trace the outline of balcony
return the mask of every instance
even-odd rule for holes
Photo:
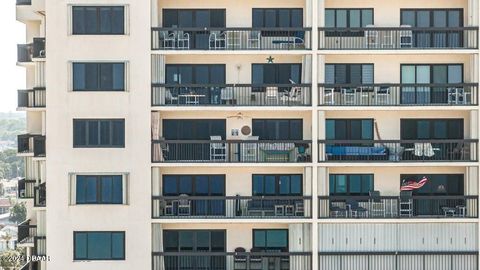
[[[381,252],[377,251],[367,252],[362,251],[348,252],[341,251],[329,252],[319,252],[319,270],[324,269],[345,269],[341,265],[361,265],[365,267],[360,269],[412,269],[419,270],[438,269],[453,270],[457,269],[468,270],[474,270],[478,269],[478,251],[462,251],[458,252],[438,251],[427,251],[422,250],[418,251],[403,252],[391,251],[387,251]]]
[[[152,50],[200,50],[223,51],[252,50],[311,50],[311,28],[157,28],[152,28]]]
[[[33,88],[35,89],[27,90],[18,90],[18,108],[45,108],[46,104],[46,89],[44,88]]]
[[[285,140],[281,141],[271,140],[266,141],[250,140],[152,140],[152,163],[167,163],[171,162],[176,163],[300,163],[311,162],[311,141],[304,140],[298,141]]]
[[[33,59],[44,58],[46,57],[45,42],[45,38],[33,38],[33,43],[25,44],[21,44],[17,45],[17,62],[20,63],[25,63],[32,62]]]
[[[19,245],[26,245],[31,244],[33,247],[34,241],[35,236],[36,238],[37,232],[37,225],[32,225],[30,224],[30,220],[25,220],[25,221],[19,224],[18,227],[18,237],[17,241]]]
[[[311,218],[311,197],[288,196],[276,197],[229,196],[225,197],[217,196],[180,196],[176,197],[156,196],[152,196],[152,218],[175,219],[217,219],[221,218],[230,219],[272,219],[285,218],[289,219],[302,218]]]
[[[319,28],[319,49],[326,50],[419,50],[470,49],[474,50],[478,48],[478,27],[461,27],[439,28],[424,28],[402,27],[363,27],[361,28]]]
[[[400,196],[324,196],[319,197],[319,218],[366,218],[370,219],[393,218],[404,218],[408,219],[425,218],[478,218],[478,196],[453,196],[449,195],[435,196],[421,196],[417,195],[411,196],[402,195]]]
[[[152,84],[152,106],[222,106],[226,107],[237,106],[311,106],[311,85],[305,84],[287,84],[265,85],[239,84],[211,85],[180,85]]]
[[[311,252],[152,252],[152,270],[162,269],[169,270],[194,269],[202,269],[219,270],[236,269],[240,270],[255,269],[293,270],[312,270],[311,262],[312,256]]]
[[[37,207],[45,207],[46,205],[46,183],[42,183],[34,188],[34,206]]]
[[[24,178],[21,178],[23,179],[18,180],[18,198],[21,199],[30,199],[34,197],[34,189],[36,184],[36,180],[28,180]]]
[[[18,154],[21,155],[27,155],[29,156],[33,155],[33,157],[45,157],[46,153],[45,150],[45,143],[46,137],[41,135],[29,134],[24,134],[22,135],[18,135]]]
[[[440,162],[445,161],[454,162],[473,162],[478,160],[477,153],[478,139],[464,139],[462,140],[450,139],[448,140],[319,140],[319,161],[322,162]]]
[[[478,105],[478,83],[464,83],[462,84],[374,84],[370,85],[332,84],[321,84],[318,86],[319,96],[319,106],[420,106],[467,106]]]

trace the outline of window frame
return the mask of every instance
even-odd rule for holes
[[[403,17],[401,13],[410,11],[415,13],[415,24],[417,25],[412,25],[412,27],[417,27],[418,23],[418,12],[421,11],[425,11],[429,12],[429,21],[430,26],[428,27],[435,27],[433,26],[434,22],[434,19],[433,12],[438,11],[445,11],[447,14],[446,18],[446,22],[447,26],[444,28],[449,28],[449,19],[448,12],[452,11],[456,11],[460,12],[459,21],[459,27],[463,27],[465,18],[464,9],[462,8],[401,8],[400,11],[400,24],[403,25],[406,23],[403,21]]]
[[[375,17],[374,8],[325,8],[325,12],[330,11],[334,11],[334,25],[336,25],[332,28],[338,28],[342,29],[347,28],[351,28],[350,23],[350,12],[353,11],[360,11],[360,24],[359,28],[362,28],[363,23],[362,23],[364,19],[362,11],[366,10],[371,11],[372,15],[372,25],[374,25],[375,21]],[[346,12],[346,20],[347,26],[345,27],[337,27],[337,12],[340,10],[345,10]],[[325,17],[325,26],[326,24],[326,15]],[[352,28],[357,28],[358,27],[354,27]]]
[[[428,182],[434,181],[435,176],[447,176],[447,186],[446,190],[448,190],[449,181],[448,177],[457,177],[459,178],[455,180],[459,180],[462,190],[461,194],[447,194],[441,194],[435,193],[431,191],[427,193],[418,193],[419,190],[423,188],[423,187],[419,189],[415,190],[413,190],[413,196],[417,195],[418,196],[465,196],[465,175],[461,173],[452,173],[448,174],[400,174],[400,177],[399,186],[401,186],[403,180],[415,180],[417,181],[425,176],[429,180],[426,185],[428,184]]]
[[[76,36],[89,35],[100,35],[111,36],[115,35],[120,36],[127,34],[127,23],[126,25],[127,17],[127,5],[78,5],[74,4],[76,5],[71,5],[71,34]],[[80,33],[75,31],[75,9],[85,9],[88,8],[96,8],[96,19],[97,27],[96,32],[92,33]],[[102,33],[100,29],[101,29],[101,21],[100,8],[110,8],[111,15],[110,19],[112,24],[112,30],[114,23],[113,8],[120,8],[120,6],[123,10],[123,16],[122,33]]]
[[[304,187],[303,186],[303,174],[252,174],[251,187],[251,192],[252,196],[278,197],[289,196],[295,197],[299,197],[303,196]],[[291,180],[292,175],[293,176],[299,176],[300,178],[300,193],[298,194],[290,192],[289,194],[281,194],[280,191],[280,178],[284,176],[289,176]],[[270,195],[265,193],[265,177],[268,177],[266,176],[275,177],[275,194]],[[254,193],[254,183],[256,175],[257,177],[259,176],[263,177],[263,187],[264,192],[260,194],[261,193]],[[290,181],[290,189],[291,191],[292,184]]]
[[[124,182],[124,175],[120,174],[91,175],[87,174],[75,174],[75,205],[124,205],[126,202],[124,196],[125,191]],[[110,202],[103,202],[102,190],[103,192],[102,182],[104,177],[120,177],[121,191],[121,202],[113,202],[113,200]],[[94,177],[96,182],[96,202],[79,202],[78,199],[78,177]],[[88,188],[86,188],[85,193],[86,195]],[[113,189],[112,194],[113,196]]]
[[[452,140],[463,140],[465,137],[465,120],[462,118],[400,118],[400,139],[403,140],[435,140],[435,138],[431,138],[434,133],[434,121],[445,121],[447,126],[447,136],[449,130],[448,126],[453,122],[460,122],[463,128],[461,131],[462,135],[462,138],[452,138]],[[414,136],[418,137],[418,121],[428,121],[430,130],[429,131],[429,138],[425,139],[404,139],[405,129],[411,130],[410,134],[417,134]],[[415,131],[405,127],[407,121],[415,122]],[[439,139],[442,140],[450,140],[450,137],[445,139]]]
[[[116,118],[102,119],[104,118],[94,119],[74,118],[72,128],[73,134],[72,138],[73,144],[73,148],[125,148],[126,136],[126,122],[124,118]],[[122,144],[118,145],[113,145],[113,122],[118,122],[123,123],[123,140]],[[76,140],[75,123],[79,122],[85,122],[85,145],[80,145],[76,144]],[[104,145],[100,144],[101,140],[101,135],[100,137],[101,132],[100,123],[100,122],[104,121],[109,121],[109,138],[110,144]],[[98,122],[98,131],[97,135],[98,143],[97,145],[93,145],[89,144],[89,122]]]
[[[209,182],[210,181],[212,177],[216,176],[217,177],[222,177],[223,179],[223,194],[225,194],[218,197],[224,197],[226,193],[226,175],[224,174],[163,174],[162,177],[162,196],[178,196],[182,194],[173,195],[165,193],[165,178],[168,177],[175,177],[176,184],[177,188],[177,192],[179,189],[179,185],[180,177],[190,177],[192,181],[191,186],[192,194],[195,194],[189,196],[198,196],[200,195],[195,195],[196,193],[196,182],[195,182],[197,177],[208,177]],[[209,183],[209,192],[208,190],[209,195],[201,195],[204,196],[211,196],[213,197],[217,195],[211,195],[212,192],[210,182]]]
[[[72,82],[71,86],[73,92],[127,92],[127,62],[123,61],[103,62],[100,61],[94,62],[75,61],[71,63],[72,78]],[[87,89],[89,88],[81,89],[75,89],[75,65],[84,65],[86,70],[87,65],[97,65],[97,83],[98,88],[94,89]],[[106,89],[102,89],[101,86],[102,68],[101,70],[102,65],[111,65],[112,71],[112,87],[114,83],[114,65],[123,65],[123,88],[121,89]],[[87,75],[86,77],[87,72],[85,72],[85,82],[88,81]]]
[[[183,28],[178,26],[179,24],[179,20],[178,22],[179,14],[177,14],[181,11],[191,11],[192,13],[192,22],[193,22],[197,21],[195,20],[197,12],[202,11],[208,11],[210,19],[209,24],[211,28],[212,22],[211,12],[214,11],[223,11],[223,26],[219,27],[221,28],[225,28],[226,26],[226,16],[227,18],[226,9],[224,8],[202,8],[196,9],[170,8],[162,8],[162,26],[168,28],[173,28],[170,26],[168,27],[164,26],[167,25],[166,20],[165,11],[172,11],[176,13],[177,22],[177,26],[179,29]],[[199,28],[203,29],[203,27],[194,27],[196,26],[190,28]]]
[[[282,231],[286,232],[286,247],[285,245],[286,250],[282,250],[282,252],[288,252],[289,248],[289,230],[287,229],[252,229],[252,247],[255,248],[265,251],[270,250],[277,248],[277,247],[270,248],[266,247],[264,248],[256,246],[255,243],[256,243],[255,238],[255,232],[259,232],[264,231],[265,233],[265,246],[267,246],[268,241],[267,238],[267,232],[270,231]]]
[[[252,63],[251,66],[251,83],[255,85],[257,85],[253,82],[255,73],[254,70],[254,66],[262,66],[263,72],[265,72],[265,66],[274,66],[275,68],[275,79],[276,83],[273,84],[281,84],[277,82],[280,80],[280,70],[279,70],[281,66],[289,66],[290,68],[290,76],[291,74],[291,70],[293,66],[294,66],[298,67],[299,71],[299,78],[298,82],[295,83],[300,84],[302,83],[302,64],[300,63],[266,63],[268,64],[262,63]],[[266,83],[265,82],[265,76],[263,76],[263,82],[260,84],[268,84]],[[261,88],[262,92],[266,89]]]
[[[162,137],[163,137],[167,140],[190,140],[188,139],[177,139],[182,136],[181,130],[184,130],[178,126],[180,125],[178,123],[176,126],[176,130],[174,131],[176,135],[176,139],[168,139],[165,135],[167,128],[166,129],[167,123],[168,122],[185,122],[190,121],[190,124],[192,124],[192,130],[190,131],[192,135],[193,140],[199,140],[197,134],[198,134],[197,130],[198,130],[197,126],[199,123],[199,121],[207,121],[209,125],[209,134],[212,130],[212,125],[214,124],[213,121],[220,123],[221,122],[223,126],[221,127],[225,128],[225,133],[223,134],[210,134],[210,136],[221,136],[223,140],[224,139],[226,138],[227,132],[227,125],[226,120],[225,118],[221,119],[222,118],[202,119],[186,119],[181,118],[183,119],[163,119],[162,122]],[[210,140],[210,138],[206,139],[204,140]],[[171,132],[173,131],[168,131]]]
[[[325,137],[327,138],[328,136],[328,129],[327,131],[328,126],[327,122],[330,121],[345,121],[346,123],[346,135],[347,135],[345,139],[327,139],[328,140],[358,140],[371,141],[375,139],[375,119],[373,118],[326,118],[325,121]],[[352,129],[351,125],[352,121],[361,121],[359,122],[366,121],[371,121],[371,126],[372,126],[370,131],[372,135],[372,139],[352,139]],[[361,130],[360,134],[364,133],[363,132],[363,125],[361,125]]]
[[[279,14],[280,10],[281,11],[289,10],[289,14],[290,28],[303,28],[304,22],[304,9],[302,8],[252,8],[252,27],[255,28],[286,28],[284,27],[279,26],[280,19]],[[275,12],[275,27],[266,27],[266,19],[265,12],[268,10],[274,10]],[[300,11],[301,16],[302,15],[301,19],[302,25],[300,26],[292,26],[292,11]],[[262,26],[254,26],[255,14],[256,11],[261,11],[263,19]]]
[[[462,63],[437,63],[433,64],[429,63],[421,64],[423,63],[413,63],[409,64],[403,63],[401,64],[400,65],[400,81],[402,81],[403,75],[403,67],[407,67],[410,66],[415,68],[415,74],[414,72],[415,79],[415,83],[417,83],[417,68],[420,66],[428,66],[429,68],[430,76],[429,80],[432,85],[434,80],[434,75],[433,68],[436,66],[445,66],[447,67],[447,75],[446,77],[448,81],[449,74],[449,70],[448,68],[451,66],[460,66],[461,68],[461,72],[462,82],[460,83],[464,83],[465,79],[465,71],[464,64]]]
[[[164,80],[166,84],[176,84],[180,85],[185,84],[197,84],[196,81],[195,81],[196,75],[196,67],[201,67],[203,66],[208,68],[208,80],[211,81],[212,75],[212,67],[219,67],[223,69],[223,76],[221,79],[222,82],[223,80],[223,84],[226,84],[226,64],[166,64],[165,67],[165,80]],[[182,83],[176,82],[172,83],[168,83],[168,74],[167,69],[177,68],[177,72],[179,67],[186,67],[184,66],[191,67],[192,69],[192,80],[196,82],[190,83]]]
[[[345,65],[346,67],[346,76],[345,81],[350,81],[350,83],[345,83],[348,84],[352,84],[351,81],[352,81],[351,77],[351,67],[354,65],[359,65],[360,67],[361,77],[362,81],[361,84],[374,84],[375,82],[375,64],[373,63],[325,63],[325,72],[327,68],[327,66],[333,66],[334,72],[334,79],[333,77],[334,84],[342,84],[337,82],[336,81],[336,66],[339,65]],[[371,66],[372,68],[372,83],[366,83],[362,80],[364,80],[364,74],[363,70],[364,66]],[[325,81],[327,81],[326,74],[325,75]]]
[[[352,193],[350,189],[351,184],[350,186],[351,178],[353,176],[360,176],[360,181],[361,181],[360,185],[361,189],[363,186],[364,176],[370,176],[371,178],[372,190],[370,191],[374,191],[375,185],[375,175],[372,173],[348,173],[344,174],[340,173],[332,173],[334,174],[329,174],[329,196],[369,196],[369,192],[365,192],[361,191],[360,194]],[[336,189],[337,185],[336,185],[338,176],[345,176],[346,178],[346,192],[344,193],[337,192]],[[333,181],[334,181],[335,185],[333,193],[332,190],[331,182],[332,182],[331,176],[335,177]]]
[[[304,126],[303,119],[301,118],[253,118],[252,121],[252,136],[259,136],[259,140],[264,141],[269,141],[273,140],[274,141],[278,140],[278,141],[299,140],[303,140],[304,134],[303,130]],[[268,129],[267,126],[267,121],[277,121],[276,125],[278,125],[279,120],[280,121],[288,121],[289,125],[288,132],[288,137],[289,139],[266,139],[260,138],[264,135],[258,135],[258,133],[254,133],[254,129],[255,125],[254,122],[262,122],[262,133],[264,133],[264,131]],[[291,122],[293,121],[300,121],[302,127],[300,130],[300,134],[301,138],[299,139],[292,139],[291,133]]]
[[[196,241],[198,232],[208,232],[209,234],[209,249],[211,253],[212,251],[212,244],[211,240],[212,240],[211,236],[212,232],[216,232],[216,233],[220,232],[223,233],[223,251],[224,253],[227,249],[227,230],[223,229],[166,229],[162,231],[162,244],[165,250],[165,242],[164,242],[166,238],[165,235],[167,232],[172,233],[176,233],[177,235],[177,240],[181,239],[179,238],[181,232],[189,232],[194,233],[194,239],[192,240],[193,244],[193,250],[198,252],[197,248],[198,246],[198,242]],[[167,251],[170,252],[186,252],[181,250],[181,246],[178,240],[176,247],[177,251]]]
[[[73,260],[76,261],[122,261],[126,260],[126,232],[124,231],[74,231],[73,234]],[[112,258],[102,259],[88,258],[88,234],[90,234],[91,233],[106,233],[110,234],[110,250],[111,256],[113,253],[113,247],[112,234],[122,234],[123,236],[123,257],[121,258],[113,258],[113,256],[110,257]],[[77,242],[76,235],[79,234],[86,234],[87,236],[87,242],[86,247],[87,257],[85,258],[78,258],[76,255],[77,251],[76,242]]]

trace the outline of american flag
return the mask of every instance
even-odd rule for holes
[[[415,180],[407,181],[403,180],[402,183],[400,190],[403,191],[409,191],[417,189],[419,189],[425,185],[428,180],[425,176],[418,182],[414,181]]]

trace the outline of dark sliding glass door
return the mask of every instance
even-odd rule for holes
[[[194,141],[199,140],[209,141],[211,136],[220,136],[223,141],[226,137],[226,119],[165,119],[163,122],[163,135],[166,140],[179,140],[179,143],[170,143],[164,153],[166,160],[173,160],[190,161],[194,162],[210,160],[210,151],[211,143],[208,142],[200,143]],[[187,140],[191,142],[182,143],[181,140]]]
[[[455,28],[462,27],[463,25],[463,9],[401,9],[401,25],[409,25],[413,27],[424,28],[437,28],[434,30],[417,30],[413,31],[413,46],[419,48],[457,48],[463,46],[463,31],[455,31]]]
[[[184,195],[202,197],[212,197],[212,199],[205,199],[207,200],[197,199],[191,201],[191,216],[225,216],[225,201],[223,198],[216,200],[213,198],[218,197],[225,197],[225,175],[163,175],[163,196],[177,196]],[[174,205],[173,214],[177,214],[178,212]]]
[[[164,230],[163,235],[163,244],[165,252],[172,252],[179,253],[178,256],[165,256],[164,260],[165,266],[165,270],[226,270],[226,257],[221,255],[220,256],[208,255],[209,252],[226,252],[226,234],[225,230]],[[205,253],[204,255],[198,253]]]
[[[414,201],[413,208],[415,215],[422,215],[437,216],[444,215],[443,208],[448,207],[465,206],[465,200],[461,199],[449,199],[444,196],[464,196],[464,176],[461,174],[435,174],[429,175],[421,174],[404,174],[406,175],[401,175],[400,184],[401,185],[403,181],[420,181],[425,176],[428,180],[424,186],[419,189],[413,191],[413,197]],[[428,196],[430,199],[420,198],[417,196]]]
[[[418,64],[414,65],[410,64],[401,65],[401,83],[406,85],[401,87],[401,100],[402,104],[446,104],[453,101],[449,99],[449,95],[454,94],[455,87],[448,87],[448,84],[458,85],[463,83],[463,64],[436,64],[432,65],[428,64]]]
[[[163,26],[167,28],[180,28],[179,34],[189,34],[190,42],[190,48],[201,49],[209,49],[209,43],[210,31],[204,30],[206,28],[225,28],[226,22],[225,9],[163,9]],[[185,31],[181,29],[189,28],[190,30]],[[199,30],[192,30],[196,28]]]

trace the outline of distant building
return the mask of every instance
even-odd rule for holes
[[[8,213],[11,206],[11,203],[9,198],[0,198],[0,215],[3,214]]]

